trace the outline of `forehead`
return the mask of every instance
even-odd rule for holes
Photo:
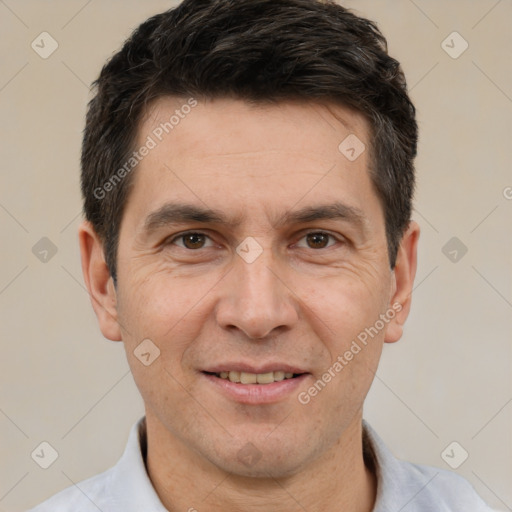
[[[250,103],[242,100],[222,99],[199,101],[192,98],[180,98],[165,96],[157,99],[150,104],[142,118],[138,132],[138,142],[143,145],[145,136],[152,136],[158,144],[170,144],[172,139],[175,143],[173,149],[177,158],[182,152],[179,143],[182,139],[187,138],[187,147],[182,149],[188,152],[193,146],[196,156],[204,156],[213,150],[217,154],[223,151],[233,153],[233,143],[238,144],[240,152],[246,152],[276,149],[298,151],[326,157],[326,146],[330,144],[331,156],[338,156],[340,137],[355,133],[361,140],[367,140],[369,135],[369,124],[363,114],[349,107],[331,103],[323,103],[292,100],[275,103]]]
[[[363,115],[351,109],[337,105],[299,102],[288,102],[270,105],[252,104],[240,100],[224,99],[202,102],[187,98],[164,97],[157,100],[151,105],[141,123],[138,133],[137,148],[150,144],[152,148],[137,166],[130,202],[134,202],[140,217],[147,217],[149,208],[153,211],[171,201],[235,212],[242,218],[250,211],[276,220],[284,210],[289,210],[300,203],[300,207],[340,202],[359,210],[366,210],[376,199],[368,172],[369,125]]]

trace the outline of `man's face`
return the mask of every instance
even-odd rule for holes
[[[145,402],[148,421],[159,425],[173,440],[204,463],[205,458],[221,469],[238,474],[283,476],[300,470],[328,452],[345,432],[360,421],[363,402],[376,370],[386,330],[395,320],[377,323],[391,308],[396,283],[389,265],[383,210],[368,175],[369,150],[353,160],[354,152],[337,148],[352,133],[369,148],[368,125],[360,114],[341,107],[293,103],[262,107],[228,99],[197,104],[160,142],[154,134],[185,103],[168,97],[157,101],[139,129],[138,148],[151,136],[157,144],[138,165],[122,221],[118,251],[117,318],[133,375]],[[160,351],[159,357],[146,367],[134,353],[141,342],[149,339]],[[283,372],[301,375],[269,384],[236,383],[240,371],[242,380],[253,382],[253,373],[276,373],[258,378],[263,381],[283,378]],[[331,380],[316,393],[308,391],[330,369]],[[366,328],[374,328],[365,345],[358,340],[359,352],[352,344]],[[343,357],[352,348],[353,358]],[[334,364],[342,358],[341,370]]]

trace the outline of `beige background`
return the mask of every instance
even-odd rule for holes
[[[491,0],[362,0],[343,3],[378,22],[389,42],[391,53],[403,63],[417,108],[421,133],[415,218],[422,227],[419,268],[411,317],[402,341],[384,350],[383,360],[366,404],[365,415],[397,455],[412,461],[448,468],[440,453],[455,440],[470,454],[456,471],[470,480],[482,496],[498,510],[512,510],[512,387],[511,383],[512,243],[512,177],[510,162],[512,125],[511,2]],[[122,452],[130,426],[143,413],[142,403],[130,374],[121,345],[105,341],[99,332],[81,276],[76,231],[80,220],[79,153],[89,83],[96,78],[102,64],[142,20],[173,5],[171,1],[26,1],[0,0],[0,121],[1,148],[0,225],[2,236],[0,294],[2,348],[0,398],[0,511],[22,511],[63,488],[112,466]],[[54,464],[44,471],[31,458],[31,452],[44,440],[60,453]],[[50,33],[60,46],[48,59],[42,59],[30,46],[42,31]],[[444,51],[440,43],[455,30],[469,43],[469,48],[455,60]],[[443,247],[455,235],[469,249],[455,264],[443,252]],[[58,250],[45,264],[31,250],[42,237],[48,237]],[[447,39],[453,51],[461,50],[461,39]]]

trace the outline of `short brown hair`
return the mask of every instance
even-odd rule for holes
[[[388,55],[386,40],[373,22],[358,16],[333,1],[307,0],[184,0],[179,6],[150,18],[139,26],[116,54],[106,63],[95,83],[95,95],[89,103],[82,147],[82,187],[85,214],[104,244],[106,262],[115,281],[118,238],[123,213],[133,179],[133,173],[123,173],[123,179],[114,180],[133,150],[140,121],[149,102],[162,96],[193,97],[200,99],[230,98],[256,102],[275,102],[296,99],[312,102],[326,101],[352,107],[366,116],[371,126],[370,159],[370,176],[384,211],[390,266],[394,268],[397,252],[403,233],[410,221],[415,178],[413,162],[417,147],[417,127],[414,107],[407,94],[405,78],[398,62]]]

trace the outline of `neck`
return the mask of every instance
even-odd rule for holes
[[[281,478],[253,478],[225,472],[185,445],[168,431],[153,415],[147,414],[146,418],[148,442],[147,451],[147,467],[150,479],[163,504],[170,512],[187,511],[235,512],[241,509],[248,512],[265,511],[283,512],[306,510],[312,512],[327,510],[342,510],[346,512],[371,512],[375,502],[377,483],[373,468],[366,465],[363,455],[361,412],[340,436],[339,440],[313,463],[293,475]]]

